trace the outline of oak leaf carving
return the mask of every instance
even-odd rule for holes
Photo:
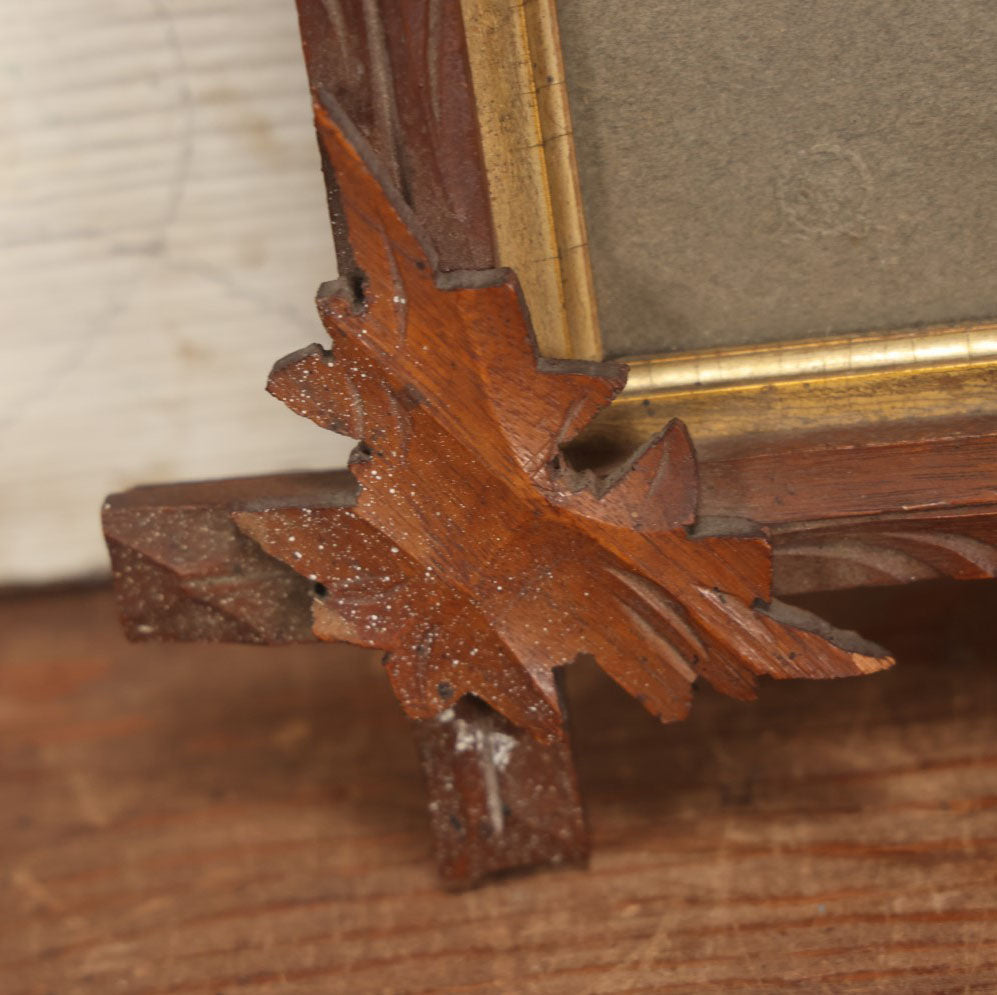
[[[356,268],[319,290],[318,305],[332,347],[310,346],[277,363],[267,388],[293,410],[325,428],[361,440],[350,463],[359,488],[353,507],[274,507],[235,512],[236,525],[272,555],[315,583],[314,630],[318,637],[383,649],[391,685],[409,716],[435,717],[467,693],[476,696],[543,740],[559,736],[562,722],[553,670],[586,654],[663,721],[684,717],[690,705],[690,686],[700,677],[731,696],[751,697],[757,677],[830,677],[875,672],[891,662],[880,649],[770,599],[771,550],[762,535],[706,535],[695,529],[697,478],[693,449],[684,425],[674,420],[608,477],[577,472],[561,449],[622,389],[627,371],[621,364],[538,359],[526,307],[512,272],[438,273],[401,199],[379,177],[366,143],[330,100],[315,106],[319,136],[334,171]]]

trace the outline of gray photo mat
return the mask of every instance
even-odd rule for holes
[[[558,0],[557,8],[605,353],[614,356],[750,344],[997,317],[997,0]]]

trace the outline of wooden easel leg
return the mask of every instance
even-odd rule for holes
[[[446,885],[456,888],[471,887],[489,874],[543,865],[555,866],[585,862],[588,854],[588,840],[569,740],[543,746],[481,701],[468,696],[435,720],[415,722],[416,736],[430,799],[429,808],[439,874]]]

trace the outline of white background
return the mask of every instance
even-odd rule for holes
[[[342,465],[352,444],[294,416],[262,389],[274,360],[324,335],[311,302],[318,284],[336,273],[292,0],[0,0],[0,554],[0,584],[32,583],[87,575],[107,568],[98,519],[103,494],[139,483]]]

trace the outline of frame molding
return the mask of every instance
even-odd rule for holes
[[[951,368],[994,363],[997,359],[997,322],[968,322],[942,326],[842,336],[824,339],[808,339],[740,347],[726,347],[620,360],[635,366],[623,394],[642,394],[698,388],[714,388],[780,380],[804,380],[816,377],[860,375],[902,367],[911,371],[945,367]]]
[[[497,263],[515,270],[529,305],[532,323],[541,353],[554,358],[602,359],[602,349],[554,0],[460,0],[490,198]]]
[[[436,851],[444,881],[461,888],[494,871],[583,860],[588,847],[558,688],[550,669],[584,645],[657,715],[679,717],[695,666],[728,693],[749,693],[755,675],[824,676],[880,669],[883,652],[804,624],[798,610],[773,607],[771,596],[939,578],[975,579],[997,575],[997,376],[991,324],[837,342],[836,352],[804,343],[637,361],[668,372],[663,389],[638,384],[609,404],[625,379],[620,364],[537,361],[515,280],[492,265],[517,266],[547,355],[592,353],[599,340],[580,338],[567,305],[587,307],[588,265],[557,49],[552,0],[297,0],[340,264],[340,279],[320,289],[319,307],[335,348],[308,347],[276,364],[269,388],[300,414],[365,441],[349,473],[305,474],[140,489],[108,500],[103,515],[123,619],[131,638],[271,643],[345,639],[398,652],[398,691],[414,722],[429,786]],[[576,456],[630,458],[610,474],[591,476],[562,451],[586,423]],[[513,75],[484,83],[479,66],[486,41],[509,68],[509,38],[518,45]],[[484,165],[508,154],[509,186],[489,185]],[[479,107],[496,128],[482,142],[469,65],[478,64]],[[557,228],[553,218],[574,204],[576,228]],[[469,662],[489,646],[493,665]],[[698,434],[696,452],[676,414]],[[499,667],[514,644],[519,665]],[[652,655],[667,682],[652,683]],[[501,708],[460,700],[466,691]]]
[[[628,383],[614,410],[601,419],[602,430],[622,433],[621,447],[645,440],[661,422],[659,408],[686,421],[696,441],[748,431],[781,431],[820,424],[830,427],[896,418],[997,414],[997,322],[989,321],[844,335],[838,337],[623,357],[630,368]],[[542,354],[601,360],[603,355],[554,0],[461,0],[470,67],[477,99],[478,118],[494,226],[497,262],[518,272]]]

